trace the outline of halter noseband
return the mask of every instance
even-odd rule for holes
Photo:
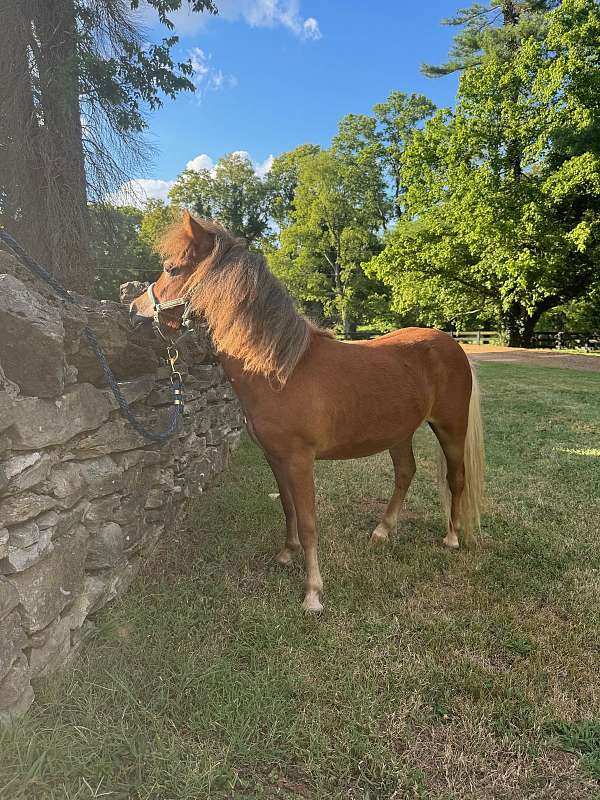
[[[159,316],[161,312],[175,307],[184,306],[184,311],[181,322],[181,327],[186,329],[185,333],[193,330],[193,323],[190,314],[187,296],[180,297],[175,299],[159,303],[154,293],[153,288],[155,284],[153,281],[147,288],[146,292],[153,306],[153,326],[155,330],[165,341],[172,337],[165,336],[162,330]]]

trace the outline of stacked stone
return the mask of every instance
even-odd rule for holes
[[[86,321],[93,327],[132,410],[146,426],[160,431],[171,414],[169,370],[160,363],[160,347],[150,333],[134,333],[128,327],[126,306],[79,297],[87,313],[59,302],[6,254],[0,252],[0,718],[24,713],[33,701],[32,679],[46,676],[70,662],[93,626],[92,615],[126,588],[162,534],[175,520],[185,498],[201,493],[213,476],[222,471],[239,439],[243,418],[231,388],[215,358],[207,335],[199,331],[180,344],[181,367],[186,389],[186,410],[176,437],[161,446],[146,441],[121,417],[95,358],[81,335]]]

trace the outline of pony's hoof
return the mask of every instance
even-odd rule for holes
[[[317,593],[311,593],[307,594],[302,604],[303,610],[312,613],[319,613],[323,611],[323,606],[320,601]]]
[[[278,552],[275,556],[275,560],[281,565],[286,566],[292,563],[292,553],[287,548],[283,548],[282,550]]]
[[[369,541],[369,545],[376,546],[383,543],[388,541],[389,537],[387,530],[381,525],[378,525],[371,535]]]
[[[447,534],[445,538],[443,539],[443,543],[447,548],[457,550],[455,549],[459,549],[459,542],[457,537],[455,533],[451,534]]]

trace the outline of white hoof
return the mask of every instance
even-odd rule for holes
[[[319,600],[319,596],[317,592],[309,592],[305,597],[303,602],[302,607],[305,611],[313,613],[319,613],[323,611],[323,606]]]
[[[459,549],[459,543],[458,538],[455,532],[452,532],[447,534],[443,540],[443,544],[447,547],[451,549]]]
[[[284,548],[275,555],[275,559],[279,564],[284,565],[289,565],[292,561],[292,552],[288,548]]]
[[[382,543],[388,541],[389,537],[387,528],[380,523],[372,533],[369,542],[372,545],[377,545]]]

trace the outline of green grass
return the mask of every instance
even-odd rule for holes
[[[302,614],[301,562],[285,570],[271,560],[284,532],[279,504],[268,498],[275,484],[259,452],[246,441],[220,484],[191,506],[186,526],[165,536],[158,552],[126,596],[99,615],[97,635],[70,673],[38,686],[38,701],[31,714],[0,735],[0,800],[70,800],[99,797],[139,800],[203,800],[207,798],[332,798],[338,800],[600,798],[600,541],[598,523],[600,516],[600,374],[499,364],[480,365],[488,449],[488,499],[479,548],[453,553],[441,548],[442,522],[434,485],[434,449],[431,435],[423,429],[417,436],[418,471],[398,533],[389,546],[371,552],[366,541],[390,494],[392,471],[386,455],[360,461],[318,464],[317,487],[326,611],[317,617]]]

